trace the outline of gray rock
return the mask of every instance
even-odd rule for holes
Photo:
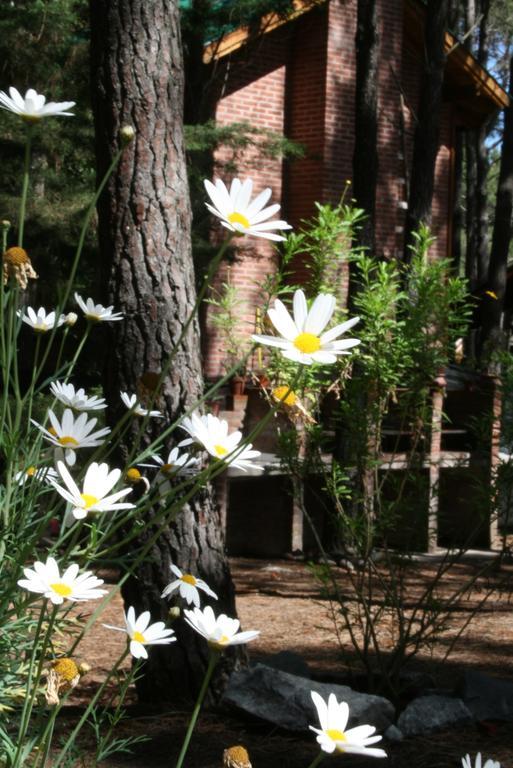
[[[433,731],[454,725],[472,722],[474,718],[472,714],[461,699],[438,695],[429,695],[414,699],[403,711],[397,720],[397,726],[405,736],[412,736]]]
[[[266,659],[266,666],[301,677],[311,679],[311,672],[309,666],[300,655],[292,651],[284,650],[272,655]]]
[[[394,742],[399,742],[404,740],[404,735],[401,730],[394,725],[390,725],[387,729],[384,734],[385,739]]]
[[[461,694],[461,698],[477,720],[483,720],[490,719],[508,721],[513,721],[513,682],[492,677],[480,672],[466,669]]]
[[[344,700],[348,703],[350,711],[350,727],[360,724],[370,724],[375,726],[378,731],[384,731],[392,724],[395,714],[394,706],[385,698],[356,692],[347,686],[335,685],[316,682],[268,667],[262,664],[233,673],[226,689],[223,701],[274,724],[293,731],[307,731],[309,725],[318,726],[317,712],[310,697],[313,689],[326,699],[331,692],[336,694],[338,701]]]

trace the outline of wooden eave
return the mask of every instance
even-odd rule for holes
[[[445,51],[447,55],[444,88],[447,97],[465,113],[479,123],[489,115],[509,105],[509,96],[491,74],[481,66],[471,53],[450,33],[445,34]],[[423,32],[425,16],[425,5],[419,0],[405,0],[404,11],[405,38],[414,45],[416,50],[421,52],[423,48]]]
[[[448,55],[446,69],[446,92],[463,112],[473,116],[475,122],[480,123],[486,116],[509,105],[509,98],[507,94],[497,82],[458,41],[452,34],[446,33],[445,50]],[[205,46],[204,57],[205,63],[221,59],[235,52],[253,38],[266,34],[294,20],[318,6],[324,4],[329,0],[293,0],[293,10],[286,16],[273,13],[263,16],[257,27],[240,27]],[[425,8],[421,0],[404,0],[403,8],[406,36],[413,41],[417,50],[422,50]]]
[[[238,28],[205,46],[203,59],[205,63],[210,63],[213,59],[218,60],[236,51],[251,39],[268,33],[294,20],[318,6],[325,4],[328,0],[293,0],[292,9],[287,16],[272,12],[262,17],[258,25],[247,26]]]

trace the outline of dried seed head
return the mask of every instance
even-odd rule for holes
[[[22,289],[26,289],[28,283],[28,279],[36,279],[38,276],[33,268],[29,257],[27,253],[23,248],[15,246],[8,249],[2,256],[3,278],[4,285],[7,284],[10,278],[14,278],[18,284]]]
[[[70,682],[76,677],[80,675],[79,669],[75,662],[69,658],[65,657],[54,660],[52,663],[53,670],[57,673],[62,680]]]
[[[223,768],[252,768],[247,750],[243,746],[237,745],[225,750],[223,754]]]

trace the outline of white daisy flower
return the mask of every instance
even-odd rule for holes
[[[141,466],[155,469],[156,467],[163,476],[170,477],[198,465],[200,460],[196,457],[194,457],[187,453],[180,454],[178,447],[174,447],[170,452],[165,462],[160,456],[154,454],[151,457],[155,464],[141,464]]]
[[[63,102],[59,103],[51,102],[46,103],[46,96],[39,94],[33,89],[28,89],[23,98],[16,88],[9,87],[9,97],[4,91],[0,91],[0,107],[12,112],[18,115],[27,122],[36,122],[45,117],[54,116],[75,116],[67,111],[75,105],[75,102]]]
[[[188,604],[192,604],[199,608],[200,604],[200,598],[198,590],[202,590],[207,595],[217,600],[217,596],[203,580],[199,579],[188,573],[183,573],[175,564],[170,565],[171,570],[177,578],[166,586],[161,596],[163,598],[169,596],[178,589],[180,597],[184,599]]]
[[[480,751],[476,756],[474,766],[472,766],[471,758],[469,754],[461,758],[463,768],[481,768],[482,764],[482,759]],[[501,768],[501,763],[492,759],[488,759],[485,763],[483,768]]]
[[[106,427],[95,432],[92,432],[97,422],[96,418],[89,420],[87,413],[81,413],[76,419],[71,409],[65,409],[61,423],[52,411],[48,410],[48,416],[52,426],[48,429],[31,419],[32,423],[42,431],[45,438],[58,448],[63,449],[67,465],[74,466],[76,459],[75,451],[82,448],[95,447],[102,444],[104,437],[110,433],[110,428]]]
[[[34,331],[41,333],[46,333],[54,328],[62,325],[64,321],[62,315],[57,319],[55,310],[48,313],[42,306],[36,312],[32,307],[28,307],[25,314],[22,310],[18,310],[17,314],[21,319],[22,321],[32,327]]]
[[[128,410],[132,410],[135,415],[142,417],[147,416],[157,418],[164,418],[161,412],[157,410],[147,410],[140,404],[136,395],[134,394],[131,395],[126,392],[120,392],[121,398]]]
[[[379,758],[387,756],[385,750],[369,747],[383,738],[379,735],[375,735],[376,727],[368,725],[362,725],[346,730],[349,717],[349,705],[345,702],[338,703],[335,694],[331,693],[327,703],[317,692],[312,691],[311,696],[317,711],[321,727],[320,729],[310,726],[308,727],[318,734],[317,741],[323,751],[329,753],[335,752],[357,754]]]
[[[221,220],[221,224],[231,231],[241,235],[251,235],[275,241],[284,241],[284,236],[275,234],[272,230],[287,230],[292,228],[289,224],[281,220],[268,221],[280,208],[280,204],[275,204],[265,207],[272,194],[271,188],[266,188],[250,202],[253,189],[253,182],[251,178],[246,178],[243,183],[240,179],[236,178],[231,182],[230,192],[220,179],[215,180],[213,185],[208,179],[203,182],[213,205],[206,203],[207,209]]]
[[[51,479],[59,477],[57,473],[52,467],[42,467],[38,468],[34,466],[29,466],[27,469],[17,472],[14,479],[17,484],[21,486],[31,479],[35,479],[39,481],[51,481]]]
[[[184,609],[184,617],[188,624],[197,632],[206,639],[210,647],[216,650],[222,650],[231,645],[243,644],[251,641],[260,635],[260,631],[250,631],[238,632],[240,625],[239,620],[231,618],[221,613],[217,618],[211,607],[207,606],[202,610],[196,606],[193,610]]]
[[[77,303],[83,312],[86,319],[92,322],[109,322],[122,320],[124,314],[113,312],[113,306],[104,307],[103,305],[94,303],[91,297],[85,300],[76,292],[74,296]]]
[[[62,604],[65,599],[73,601],[80,601],[101,598],[107,592],[97,588],[105,582],[88,571],[78,575],[79,569],[78,564],[72,564],[60,575],[58,564],[53,557],[48,557],[46,563],[36,561],[32,568],[24,568],[25,579],[18,580],[18,585],[24,589],[42,595],[56,605]]]
[[[105,409],[107,405],[104,398],[100,398],[96,396],[89,396],[85,394],[85,390],[82,388],[75,390],[74,384],[59,382],[51,382],[50,389],[52,393],[60,402],[76,411],[84,411]]]
[[[251,461],[261,455],[260,451],[252,449],[252,444],[242,447],[239,452],[237,448],[242,438],[242,433],[238,431],[228,434],[229,425],[227,421],[216,417],[210,414],[200,415],[194,412],[190,417],[184,418],[180,425],[185,431],[189,433],[194,441],[200,444],[213,456],[236,468],[246,471],[248,469],[263,469]],[[183,445],[187,441],[181,441]]]
[[[119,503],[119,500],[126,496],[132,489],[126,488],[109,495],[109,493],[119,480],[122,473],[120,469],[109,470],[108,464],[92,462],[86,472],[83,482],[83,491],[79,489],[63,462],[59,461],[57,467],[60,475],[66,486],[65,489],[54,480],[50,481],[58,492],[72,507],[71,512],[75,519],[85,519],[89,513],[111,511],[134,508],[134,504],[126,502]]]
[[[148,654],[145,646],[150,645],[163,645],[175,642],[174,631],[171,629],[166,629],[164,622],[160,621],[150,625],[151,615],[149,611],[145,611],[138,617],[136,617],[134,607],[129,607],[125,616],[126,628],[121,628],[106,624],[102,626],[118,631],[126,632],[130,640],[130,652],[135,659],[148,658]]]
[[[338,325],[323,333],[333,314],[336,302],[335,297],[328,294],[321,294],[317,296],[309,310],[303,290],[297,290],[294,295],[293,304],[294,319],[280,300],[276,298],[274,308],[268,310],[269,317],[281,337],[256,334],[252,335],[253,340],[263,344],[280,348],[284,357],[293,361],[309,365],[313,363],[335,363],[338,355],[350,354],[347,350],[358,345],[360,340],[353,338],[342,340],[335,340],[351,328],[359,321],[358,316]]]

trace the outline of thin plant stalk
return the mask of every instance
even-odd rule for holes
[[[198,717],[212,675],[219,658],[219,653],[211,650],[208,664],[204,679],[194,707],[184,741],[176,764],[176,768],[182,768],[182,767]]]
[[[314,760],[312,761],[308,767],[309,768],[317,768],[317,767],[325,757],[325,753],[321,750]]]

